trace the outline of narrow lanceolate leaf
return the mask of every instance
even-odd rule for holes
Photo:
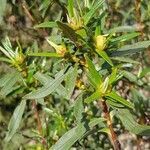
[[[145,48],[148,48],[150,45],[150,40],[148,41],[144,41],[135,43],[131,45],[128,45],[124,46],[118,50],[120,50],[123,51],[131,49]]]
[[[99,86],[102,82],[102,77],[95,68],[95,67],[91,60],[86,56],[86,59],[88,67],[89,73],[88,71],[88,76],[92,83],[95,87],[99,87]]]
[[[90,103],[101,98],[102,96],[99,91],[95,91],[95,92],[84,100],[86,104],[87,103]]]
[[[122,32],[129,32],[138,31],[138,29],[134,26],[118,26],[120,27],[116,27],[110,30],[109,33]]]
[[[94,118],[89,124],[86,122],[81,123],[67,132],[56,142],[54,146],[51,147],[52,150],[69,150],[73,144],[83,137],[85,133],[91,129],[96,125],[98,124],[102,124],[103,126],[103,121],[105,121],[105,119],[103,118]]]
[[[14,90],[14,86],[16,83],[18,81],[22,78],[20,74],[17,72],[16,72],[9,74],[5,75],[1,80],[0,78],[0,87],[2,87],[2,89],[0,90],[0,94],[3,98],[4,97],[6,96]]]
[[[78,66],[77,65],[73,68],[72,69],[66,76],[65,81],[66,97],[65,95],[66,99],[70,99],[70,98],[72,95],[73,91],[75,87],[77,77],[78,73],[77,71],[78,69],[77,70]]]
[[[141,80],[138,80],[137,76],[133,74],[130,72],[123,70],[125,71],[122,71],[123,76],[129,80],[130,82],[134,82],[136,84],[140,86],[144,84],[143,83]]]
[[[65,76],[65,75],[63,74],[53,80],[52,82],[46,84],[46,85],[39,89],[28,94],[23,97],[25,99],[36,99],[43,98],[47,96],[53,92],[58,88],[59,85],[60,87],[61,82],[64,80]]]
[[[105,51],[97,51],[98,54],[108,63],[112,66],[113,66],[113,64],[111,60]]]
[[[68,4],[67,8],[68,12],[70,18],[74,16],[74,11],[73,13],[74,6],[73,8],[74,4],[73,0],[68,0]]]
[[[74,143],[81,138],[86,131],[85,127],[81,124],[79,124],[79,125],[73,128],[64,134],[56,143],[51,149],[54,150],[69,150]]]
[[[107,104],[108,104],[113,108],[124,108],[124,105],[121,103],[119,103],[113,99],[109,98],[107,98]]]
[[[34,28],[53,28],[58,27],[56,22],[51,22],[47,21],[49,22],[44,22],[38,25],[35,25]]]
[[[44,85],[45,85],[53,81],[54,80],[56,80],[51,77],[47,75],[43,74],[39,72],[38,72],[33,76],[38,80]],[[57,93],[61,96],[65,97],[67,92],[66,88],[61,84],[60,84],[58,88],[56,90]]]
[[[12,116],[8,126],[8,132],[5,138],[6,141],[9,142],[13,136],[17,131],[20,125],[22,118],[22,116],[24,112],[26,104],[26,102],[27,101],[23,100],[21,102],[16,108]]]
[[[140,62],[130,59],[132,58],[122,57],[111,57],[111,59],[116,61],[128,63],[135,64],[140,64]]]
[[[118,78],[117,79],[118,73],[117,75],[118,69],[116,68],[112,68],[112,72],[109,78],[109,83],[110,85],[115,82]]]
[[[47,57],[62,57],[62,56],[56,53],[52,53],[40,52],[42,53],[38,52],[40,53],[28,53],[28,56],[34,56]]]
[[[76,44],[78,39],[78,36],[73,29],[66,24],[59,21],[57,21],[57,24],[58,26],[62,31],[66,37],[70,39],[70,40]]]
[[[111,98],[116,101],[121,103],[125,106],[130,107],[128,108],[134,109],[134,105],[130,102],[126,100],[117,94],[117,93],[113,91],[105,96],[107,97],[105,98],[109,97],[107,98]]]
[[[110,56],[112,57],[116,56],[120,56],[129,55],[139,52],[140,52],[149,47],[150,45],[150,41],[141,41],[143,42],[138,42],[134,44],[130,45],[128,45],[124,46],[116,51],[111,52]]]
[[[123,35],[116,38],[111,39],[110,41],[113,42],[123,42],[134,38],[140,35],[140,33],[130,33]]]
[[[84,112],[84,108],[83,103],[82,95],[79,95],[75,101],[74,104],[74,115],[77,121],[77,125],[78,124],[82,122],[83,114],[82,113]]]
[[[94,118],[92,119],[91,120],[88,125],[88,126],[90,130],[87,130],[85,133],[79,140],[84,138],[91,134],[93,134],[92,128],[97,125],[99,125],[100,128],[101,129],[95,132],[101,132],[109,134],[110,132],[111,131],[107,128],[106,127],[106,122],[105,124],[106,119],[104,118]]]
[[[94,4],[95,5],[91,7],[90,11],[86,13],[83,17],[84,21],[84,24],[87,25],[90,20],[94,15],[99,8],[101,7],[104,2],[104,0],[100,0],[98,1]]]
[[[9,81],[13,78],[14,74],[15,73],[9,73],[5,75],[1,78],[0,79],[0,87],[2,87],[6,85],[8,82],[9,84]]]
[[[138,124],[133,117],[129,110],[123,109],[119,109],[117,113],[119,117],[122,122],[122,123],[125,127],[126,129],[135,134],[141,135],[144,136],[149,136],[150,134],[150,126]]]
[[[0,57],[0,61],[10,63],[11,63],[13,62],[9,59],[4,57]]]

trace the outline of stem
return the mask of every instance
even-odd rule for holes
[[[37,108],[36,102],[37,101],[33,100],[32,106],[36,120],[37,120],[38,130],[41,135],[42,135],[42,126],[39,114]]]
[[[26,1],[23,1],[22,6],[26,15],[27,15],[32,22],[37,22],[35,20],[29,11],[25,2]]]
[[[110,135],[108,135],[111,140],[112,143],[115,150],[121,150],[121,146],[118,140],[115,132],[114,131],[112,122],[108,109],[107,105],[105,100],[100,100],[99,102],[101,103],[99,103],[101,107],[104,114],[104,118],[105,117],[107,121],[107,125],[110,131]]]

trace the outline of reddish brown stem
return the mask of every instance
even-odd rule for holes
[[[99,103],[101,107],[104,114],[104,118],[105,117],[107,121],[107,125],[110,131],[110,133],[109,137],[112,143],[115,150],[121,150],[121,146],[118,140],[115,132],[114,131],[111,118],[109,112],[107,105],[105,100],[100,100],[99,102],[101,103]]]
[[[37,108],[36,102],[37,101],[33,100],[32,106],[36,120],[37,120],[38,130],[40,134],[41,136],[42,134],[42,126],[39,114]]]
[[[26,5],[25,1],[23,1],[22,6],[23,8],[25,13],[34,24],[35,20],[29,11]]]

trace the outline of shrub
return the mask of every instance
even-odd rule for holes
[[[90,147],[87,143],[88,140],[98,145],[102,147],[104,139],[100,141],[99,134],[108,135],[107,144],[109,139],[116,150],[122,149],[117,136],[121,133],[122,125],[128,131],[141,136],[147,136],[150,132],[150,126],[139,124],[134,117],[137,111],[141,116],[145,106],[144,102],[139,100],[141,96],[137,89],[147,83],[142,79],[147,72],[148,68],[139,71],[138,75],[132,73],[132,69],[141,64],[135,60],[135,53],[141,52],[149,47],[150,41],[145,41],[135,42],[140,33],[137,29],[129,26],[121,26],[111,29],[105,28],[107,12],[107,8],[104,0],[90,2],[85,0],[84,2],[75,2],[72,0],[68,0],[66,4],[66,18],[59,18],[54,21],[49,22],[45,22],[35,26],[36,29],[41,28],[47,28],[51,29],[53,34],[46,38],[46,40],[54,50],[50,52],[40,51],[31,48],[24,52],[18,41],[16,49],[13,47],[8,37],[2,42],[0,49],[5,56],[1,57],[1,60],[9,64],[13,71],[6,74],[0,79],[0,94],[3,100],[7,96],[18,97],[19,103],[14,112],[10,120],[7,133],[5,139],[6,142],[10,142],[18,133],[30,139],[34,139],[38,144],[35,144],[36,147],[47,149],[66,150],[72,147],[84,147],[95,148],[94,144]],[[36,125],[37,129],[31,134],[19,133],[19,128],[24,128],[25,121],[31,117],[28,113],[31,106],[37,121]],[[117,83],[123,81],[130,84],[129,94],[119,91]],[[121,129],[116,131],[116,124],[121,124]],[[133,99],[132,101],[128,99]],[[95,137],[90,136],[95,135]]]

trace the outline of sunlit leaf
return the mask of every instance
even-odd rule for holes
[[[117,100],[116,101],[121,103],[126,106],[132,109],[134,109],[134,105],[130,102],[126,100],[113,91],[110,93],[106,94],[106,97],[110,98],[109,97],[113,99],[113,100]]]
[[[111,39],[110,41],[113,42],[123,42],[134,38],[140,35],[140,33],[130,33],[123,35],[116,38]]]
[[[53,28],[58,27],[56,22],[51,22],[47,21],[49,22],[44,22],[38,25],[35,25],[34,28]]]
[[[95,100],[97,100],[101,98],[102,96],[100,92],[98,91],[95,92],[84,100],[86,104],[87,103],[90,103],[94,101]]]
[[[111,60],[105,51],[97,51],[98,54],[108,63],[112,66],[113,66],[113,64]]]
[[[89,73],[88,71],[88,76],[94,86],[95,87],[99,87],[99,86],[102,82],[102,77],[95,68],[95,67],[91,60],[86,56],[86,59],[88,67]]]
[[[68,0],[68,4],[67,8],[69,16],[69,17],[73,17],[74,15],[73,10],[74,6],[73,8],[74,4],[73,2],[75,1],[71,0]]]
[[[37,57],[35,56],[46,57],[62,57],[62,56],[56,53],[52,53],[40,52],[42,53],[38,52],[40,53],[28,53],[28,56],[33,56]]]
[[[104,2],[104,0],[100,0],[98,1],[94,4],[95,5],[91,7],[90,11],[86,13],[83,17],[84,21],[84,24],[87,25],[90,20],[94,15],[99,8],[101,7]]]

